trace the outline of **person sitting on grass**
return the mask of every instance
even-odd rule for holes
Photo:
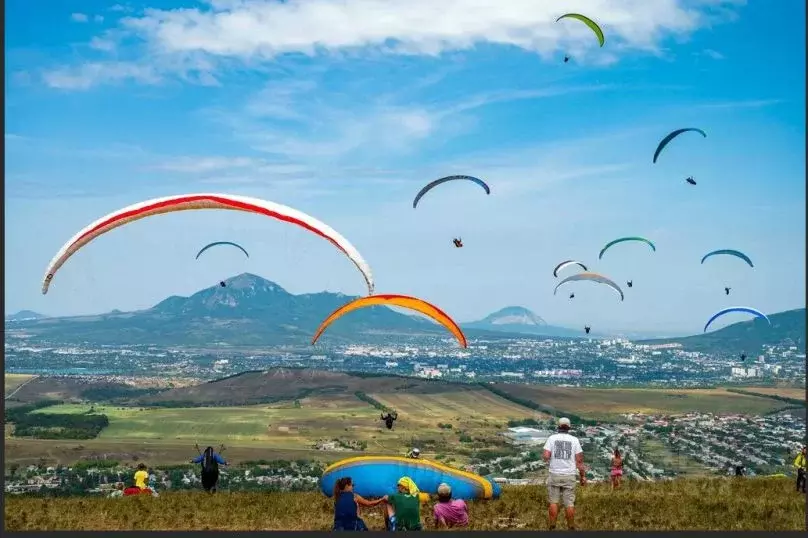
[[[402,477],[397,484],[397,493],[382,498],[387,504],[386,516],[385,520],[387,530],[393,531],[400,530],[418,531],[422,530],[422,525],[420,517],[420,506],[421,504],[420,493],[414,482],[408,477]]]
[[[136,487],[142,490],[148,489],[147,480],[148,482],[148,476],[147,467],[144,463],[140,463],[137,467],[137,469],[134,475],[135,487]]]
[[[368,501],[353,491],[353,483],[351,477],[343,477],[336,481],[334,489],[334,525],[333,530],[338,531],[367,531],[368,529],[363,519],[359,517],[359,506],[370,507],[376,506],[384,502],[384,498],[372,501]]]
[[[434,507],[433,512],[436,527],[443,527],[447,528],[458,527],[467,527],[469,522],[468,515],[468,508],[465,502],[461,499],[457,499],[453,500],[451,496],[451,487],[445,483],[441,483],[438,488],[438,502]]]

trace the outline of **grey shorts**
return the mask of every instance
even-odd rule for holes
[[[550,504],[558,504],[561,499],[565,507],[573,507],[575,500],[575,492],[577,483],[577,479],[576,475],[567,475],[549,474],[547,481],[548,500]]]

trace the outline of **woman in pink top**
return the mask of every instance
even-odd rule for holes
[[[451,495],[451,488],[447,483],[441,483],[438,488],[438,502],[434,507],[434,516],[436,527],[466,527],[468,524],[468,509],[466,503],[461,499],[452,500]]]
[[[620,451],[615,447],[611,465],[611,477],[612,489],[616,489],[620,487],[621,478],[623,474],[623,460]]]

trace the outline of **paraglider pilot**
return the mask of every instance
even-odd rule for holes
[[[199,456],[191,460],[191,463],[202,463],[201,478],[202,486],[206,492],[212,493],[216,493],[216,486],[219,476],[219,465],[227,466],[227,462],[209,445]]]
[[[564,63],[568,63],[568,62],[570,59],[570,57],[565,55],[564,59]]]
[[[725,294],[728,295],[729,295],[730,291],[731,288],[727,287],[725,287]]]
[[[220,281],[220,286],[222,287],[226,287],[226,283],[224,281]]]
[[[591,327],[587,326],[585,326],[585,330],[586,334],[589,334],[591,329]]]
[[[397,413],[393,412],[393,413],[388,412],[386,415],[382,413],[381,416],[381,420],[384,421],[386,426],[388,430],[392,429],[394,421],[397,420]]]
[[[453,239],[453,241],[455,247],[459,248],[463,247],[462,239],[458,238]]]
[[[696,182],[692,176],[687,178],[686,179],[686,180],[689,184],[694,185],[696,185]]]
[[[627,280],[627,285],[629,288],[633,287],[633,280],[629,280],[628,282]]]
[[[420,457],[420,450],[417,448],[412,448],[407,454],[407,458],[415,459],[419,459]]]
[[[569,299],[573,299],[575,297],[574,293],[572,293],[569,295]]]

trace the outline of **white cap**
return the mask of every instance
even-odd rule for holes
[[[416,454],[420,453],[420,450],[418,448],[414,448],[413,447],[412,452]]]
[[[564,426],[570,427],[571,425],[569,418],[563,417],[558,420],[558,425],[559,427]]]

